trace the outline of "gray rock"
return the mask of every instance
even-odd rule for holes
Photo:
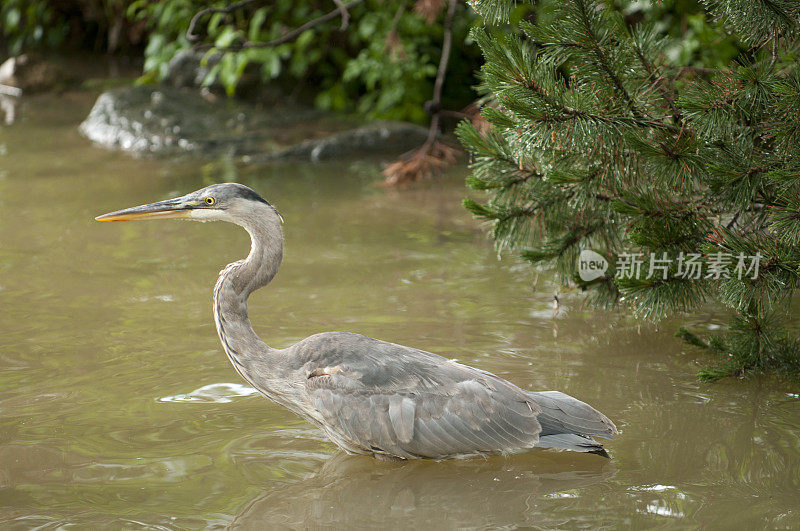
[[[202,64],[205,53],[189,49],[179,51],[168,63],[166,67],[166,72],[162,80],[164,84],[177,88],[200,87],[210,71],[220,60],[220,54],[214,54],[207,59],[206,64]]]
[[[80,126],[80,132],[90,140],[105,147],[141,154],[163,154],[190,153],[209,156],[225,155],[245,157],[252,161],[293,160],[317,161],[373,154],[398,154],[420,145],[427,137],[427,130],[419,126],[398,122],[378,122],[362,125],[349,118],[322,113],[311,108],[286,104],[273,108],[230,99],[207,100],[196,91],[171,87],[134,86],[114,89],[101,94],[88,116]]]
[[[18,89],[18,92],[3,91],[8,95],[19,96],[23,93],[28,94],[48,91],[63,85],[68,82],[69,78],[63,68],[39,55],[35,54],[26,54],[9,58],[0,64],[0,84]]]
[[[286,126],[321,120],[319,111],[305,107],[289,106],[269,110],[230,99],[207,100],[196,91],[169,87],[132,86],[113,89],[100,95],[89,115],[80,126],[80,132],[89,139],[103,146],[136,153],[169,154],[180,152],[195,152],[199,154],[216,155],[220,153],[243,155],[277,151],[303,140],[304,136]]]
[[[220,62],[222,54],[212,54],[206,58],[206,53],[190,49],[179,51],[167,64],[161,84],[176,88],[200,88],[224,96],[225,90],[218,78],[206,86],[204,83],[212,68]],[[236,87],[236,96],[250,101],[275,104],[285,97],[278,87],[262,81],[259,68],[254,64],[249,64],[237,82]]]
[[[313,162],[350,157],[367,154],[399,154],[420,146],[427,138],[428,132],[427,128],[404,122],[378,121],[353,129],[334,133],[326,137],[305,140],[296,145],[274,153],[254,156],[255,161],[265,161],[281,159],[307,160]]]

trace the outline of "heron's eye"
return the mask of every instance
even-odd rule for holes
[[[205,200],[204,199],[206,205],[211,206],[215,204],[215,199],[212,197],[206,197]]]

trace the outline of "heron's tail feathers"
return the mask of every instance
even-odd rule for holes
[[[595,436],[612,439],[617,432],[615,425],[604,415],[589,405],[561,392],[555,391],[528,392],[534,402],[539,405],[542,411],[537,418],[542,428],[537,446],[569,449],[574,451],[597,452],[604,452],[601,444],[595,441],[590,437]]]

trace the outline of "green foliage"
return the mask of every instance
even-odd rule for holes
[[[705,379],[754,371],[783,370],[800,376],[797,339],[791,336],[784,321],[800,277],[800,69],[797,63],[799,10],[797,2],[765,0],[707,0],[710,15],[680,13],[678,7],[688,2],[601,2],[594,0],[568,0],[560,3],[540,2],[519,25],[522,33],[499,36],[480,30],[472,32],[485,57],[480,88],[495,101],[481,113],[492,126],[486,134],[463,122],[456,132],[473,157],[469,187],[489,192],[485,204],[470,199],[464,206],[490,224],[497,247],[517,250],[525,261],[553,266],[562,284],[579,284],[597,305],[623,302],[644,318],[657,319],[673,313],[690,311],[713,297],[729,306],[736,314],[727,332],[704,341],[685,329],[678,333],[691,344],[708,346],[724,363],[701,374]],[[618,258],[607,276],[587,283],[577,278],[577,257],[585,248]],[[703,50],[684,48],[674,40],[676,26],[663,23],[674,17],[700,42],[716,44]],[[509,15],[513,2],[505,1],[501,5],[475,4],[492,18]],[[623,267],[623,255],[631,267],[633,257],[644,256],[638,267],[648,275]],[[705,268],[698,276],[687,275],[690,258]],[[758,256],[758,273],[746,258]]]
[[[723,359],[716,365],[699,372],[700,380],[711,381],[728,376],[744,376],[747,371],[758,372],[780,371],[797,376],[797,371],[800,364],[800,348],[796,339],[789,334],[782,319],[775,314],[760,316],[744,313],[732,319],[728,332],[721,336],[714,336],[707,347]]]
[[[361,50],[346,62],[338,90],[344,92],[356,90],[363,93],[357,104],[357,110],[363,114],[372,114],[383,118],[406,119],[421,122],[427,120],[421,105],[429,98],[433,88],[432,81],[436,75],[439,54],[431,45],[441,40],[441,28],[430,28],[416,16],[401,16],[396,23],[396,29],[391,30],[395,14],[386,9],[365,13],[357,23],[356,33],[360,41],[356,46]],[[324,107],[329,93],[323,93],[317,98]],[[398,40],[395,44],[387,34],[394,31]]]
[[[413,11],[409,2],[369,0],[350,9],[350,26],[342,33],[339,18],[301,34],[298,38],[274,47],[243,47],[244,44],[266,43],[281,37],[288,31],[335,9],[335,3],[321,1],[257,3],[229,14],[216,13],[205,16],[197,27],[205,42],[211,45],[207,57],[221,52],[221,60],[214,65],[205,82],[209,84],[219,81],[229,94],[233,94],[245,73],[256,71],[264,83],[273,81],[315,87],[315,103],[323,109],[354,111],[377,118],[427,121],[423,105],[430,97],[440,55],[443,28],[441,15],[431,23]],[[168,61],[179,51],[193,46],[184,36],[191,17],[205,7],[225,7],[229,2],[201,2],[197,0],[177,0],[173,2],[153,2],[149,0],[137,0],[131,4],[128,13],[130,17],[147,21],[150,34],[146,50],[145,77],[158,80],[164,75]],[[443,105],[461,107],[470,101],[471,70],[462,66],[478,61],[477,49],[462,46],[475,15],[460,6],[453,26],[455,47],[448,84],[453,87]]]
[[[148,37],[145,49],[144,77],[151,79],[159,79],[166,74],[168,61],[181,49],[189,48],[190,44],[185,35],[185,31],[192,17],[201,8],[194,0],[172,0],[168,2],[151,2],[147,0],[133,0],[126,9],[126,15],[130,20],[144,21],[148,27]]]
[[[4,0],[0,5],[0,50],[11,56],[34,50],[48,50],[68,48],[114,53],[121,51],[127,53],[137,50],[141,42],[141,29],[126,16],[126,10],[132,0],[82,0],[78,2],[67,2],[55,0]]]
[[[256,1],[230,13],[209,13],[200,19],[195,29],[201,41],[191,43],[185,35],[193,16],[206,8],[223,9],[235,3],[228,0],[87,0],[78,6],[52,0],[8,0],[0,3],[0,27],[7,52],[17,54],[33,48],[56,48],[68,39],[100,52],[98,42],[111,46],[111,27],[139,28],[134,33],[140,36],[144,28],[144,73],[140,82],[157,82],[166,76],[169,61],[179,52],[198,46],[205,51],[210,70],[204,84],[220,84],[229,95],[236,93],[245,75],[259,83],[276,83],[294,93],[296,88],[308,87],[304,96],[313,97],[317,107],[331,110],[352,111],[378,118],[426,122],[429,118],[422,106],[430,99],[441,53],[445,2],[431,4],[432,19],[416,11],[416,2],[409,0],[368,0],[350,9],[349,27],[341,32],[339,18],[317,26],[282,44],[272,47],[259,46],[284,36],[289,31],[336,9],[336,4],[330,0],[280,1]],[[453,43],[442,102],[444,108],[461,109],[473,100],[474,67],[479,61],[479,50],[468,42],[468,32],[477,19],[473,11],[459,3],[452,26]]]
[[[60,45],[67,36],[68,28],[66,21],[62,19],[46,0],[4,0],[0,5],[0,25],[3,47],[9,55],[18,55],[28,49],[43,47],[54,47]]]
[[[618,2],[626,21],[633,25],[641,25],[637,22],[645,21],[657,33],[667,38],[662,42],[664,52],[672,65],[719,68],[726,67],[733,58],[743,50],[734,36],[722,31],[719,24],[703,10],[702,0],[647,0]]]

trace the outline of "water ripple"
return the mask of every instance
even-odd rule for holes
[[[251,387],[237,383],[216,383],[204,386],[197,389],[186,394],[180,394],[163,397],[157,399],[158,402],[182,402],[205,403],[225,403],[232,402],[234,398],[254,395],[259,394],[257,390]]]

